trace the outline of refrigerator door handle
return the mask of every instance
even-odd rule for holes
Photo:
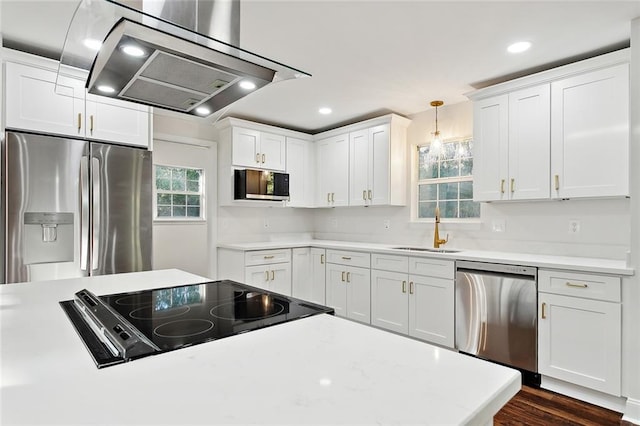
[[[93,157],[92,160],[91,170],[92,176],[92,212],[93,216],[92,227],[92,270],[98,269],[100,253],[100,236],[101,202],[100,159]]]
[[[89,249],[89,183],[88,156],[82,156],[80,163],[80,183],[81,199],[80,222],[81,239],[80,244],[81,248],[80,257],[80,267],[82,271],[86,271],[88,267]]]

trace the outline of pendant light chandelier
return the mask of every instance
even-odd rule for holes
[[[444,102],[440,100],[435,100],[430,102],[430,106],[435,107],[435,130],[432,134],[432,140],[430,145],[429,152],[430,157],[435,159],[439,158],[442,147],[442,142],[438,128],[438,107],[443,106]]]

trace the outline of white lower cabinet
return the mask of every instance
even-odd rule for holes
[[[538,339],[539,353],[539,372],[544,375],[613,395],[619,396],[621,392],[621,325],[620,278],[616,277],[540,270],[538,303],[539,321]]]
[[[349,252],[327,250],[327,258],[332,259],[342,263],[326,263],[326,305],[334,309],[336,315],[369,324],[371,320],[371,278],[369,265],[357,266],[352,266],[351,262],[361,264],[368,261],[369,253]]]
[[[305,247],[292,249],[292,296],[301,299],[324,305],[325,303],[325,268],[326,262],[325,249]]]
[[[245,275],[246,283],[260,288],[289,296],[291,295],[291,263],[278,263],[274,264],[245,267]]]
[[[292,278],[291,249],[252,250],[248,251],[218,248],[218,279],[227,279],[236,281],[289,296],[292,294]]]
[[[425,258],[410,258],[399,256],[372,254],[372,264],[392,270],[372,269],[371,274],[372,291],[371,295],[372,315],[371,323],[376,326],[451,348],[454,346],[454,261]]]

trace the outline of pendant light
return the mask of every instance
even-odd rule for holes
[[[430,156],[435,158],[439,158],[442,147],[442,143],[439,130],[438,129],[438,107],[443,106],[444,102],[440,100],[435,100],[430,102],[430,106],[435,107],[435,132],[432,133],[433,137],[430,146],[429,150]]]

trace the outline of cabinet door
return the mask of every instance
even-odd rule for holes
[[[269,280],[270,277],[268,269],[270,267],[267,265],[259,265],[255,266],[251,266],[245,267],[245,282],[250,285],[267,290],[270,290]]]
[[[370,150],[369,183],[370,182],[367,195],[369,203],[375,205],[384,205],[389,204],[390,186],[390,126],[387,124],[374,127],[369,130]],[[402,174],[405,170],[398,170]]]
[[[454,281],[449,279],[411,275],[409,275],[409,335],[424,340],[444,346],[454,348]]]
[[[307,247],[303,248],[292,248],[292,296],[298,298],[311,301],[312,295],[313,280],[311,279],[311,249]]]
[[[326,305],[334,309],[337,316],[347,317],[347,296],[346,269],[343,265],[327,264],[326,267]]]
[[[344,206],[348,205],[349,200],[348,196],[349,192],[349,135],[345,134],[324,139],[317,142],[316,160],[317,180],[317,206]]]
[[[311,278],[312,284],[310,301],[323,305],[326,303],[325,294],[325,288],[326,268],[325,270],[326,258],[325,249],[315,248],[311,248]]]
[[[369,181],[370,154],[369,133],[369,129],[349,133],[349,205],[354,206],[360,206],[368,204],[368,200],[367,195],[370,188]]]
[[[474,142],[474,172],[473,187],[474,201],[491,201],[507,199],[508,159],[508,95],[504,95],[478,101],[474,103],[474,122],[473,126]]]
[[[539,370],[541,374],[614,395],[619,396],[621,391],[621,304],[543,293],[539,293],[538,301],[539,321],[538,339],[539,353]]]
[[[260,137],[260,148],[259,153],[261,162],[260,167],[272,170],[278,170],[285,171],[286,154],[286,144],[284,136],[261,132]]]
[[[380,327],[404,334],[408,334],[408,275],[396,272],[392,272],[379,270],[371,270],[371,324]]]
[[[509,94],[509,129],[508,148],[509,198],[515,200],[548,199],[550,195],[549,187],[550,177],[550,84],[543,85],[517,91]]]
[[[145,147],[149,146],[149,107],[141,106],[104,97],[87,94],[86,109],[86,136],[91,139],[110,141]]]
[[[315,166],[312,160],[312,143],[308,141],[288,137],[286,140],[286,170],[289,175],[289,185],[290,199],[286,204],[291,207],[314,207],[314,198],[315,192],[313,183],[314,183]]]
[[[370,269],[366,268],[352,267],[346,267],[347,295],[347,317],[364,323],[370,324],[371,316],[371,288]]]
[[[84,137],[84,86],[80,80],[61,77],[60,83],[56,89],[57,72],[9,62],[7,62],[5,70],[5,104],[6,128],[29,130],[78,137]]]
[[[255,130],[234,127],[232,131],[232,165],[251,168],[260,168],[262,159],[258,156],[260,145],[260,132]]]
[[[629,192],[629,71],[628,64],[622,64],[609,68],[595,71],[551,83],[551,111],[553,119],[551,124],[552,168],[551,195],[558,198],[609,196],[627,196]]]
[[[269,290],[291,297],[292,287],[291,263],[282,263],[280,264],[273,264],[268,266],[269,280]]]

